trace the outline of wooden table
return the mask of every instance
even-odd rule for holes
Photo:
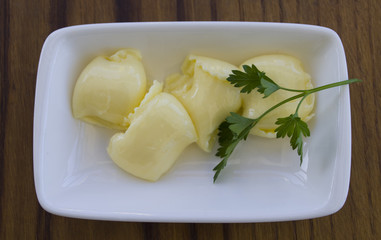
[[[49,0],[0,0],[0,87],[1,91],[0,144],[1,159],[0,164],[0,239],[209,239],[381,239],[381,121],[381,7],[381,1],[377,0],[348,1],[316,0],[279,0],[275,1],[225,0],[165,0],[161,1],[147,0],[117,0],[113,1],[95,0],[73,0],[69,1]],[[351,87],[353,150],[351,180],[348,198],[343,208],[337,213],[330,216],[309,220],[273,223],[216,224],[143,223],[95,221],[74,219],[52,215],[41,208],[36,197],[33,178],[33,116],[36,75],[40,51],[45,38],[53,31],[66,26],[89,23],[137,21],[187,21],[189,20],[265,21],[305,23],[329,27],[336,31],[342,39],[346,52],[349,76],[364,79],[363,83]]]

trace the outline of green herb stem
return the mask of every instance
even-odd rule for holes
[[[305,94],[301,100],[299,102],[296,109],[294,114],[297,116],[298,116],[298,111],[304,99],[308,97],[309,94]]]
[[[297,95],[296,95],[292,97],[286,99],[273,106],[267,110],[261,115],[256,119],[257,121],[255,122],[257,122],[270,112],[282,105],[286,103],[299,98],[304,97],[306,93],[302,93]],[[255,124],[254,125],[255,127]]]
[[[280,89],[293,92],[301,92],[301,93],[292,97],[286,99],[273,106],[270,108],[259,117],[257,118],[257,122],[266,115],[270,112],[282,105],[293,100],[303,97],[300,101],[296,109],[295,113],[297,114],[297,113],[302,102],[307,96],[313,93],[327,89],[336,87],[349,84],[356,82],[361,82],[361,80],[359,79],[348,79],[350,80],[346,80],[333,83],[314,88],[306,90],[300,90],[290,89],[279,86]]]
[[[333,83],[325,85],[315,88],[304,90],[291,89],[280,86],[279,85],[279,89],[285,90],[286,91],[295,92],[308,93],[308,94],[331,88],[332,88],[343,85],[350,84],[356,82],[361,82],[361,80],[359,79],[348,79],[350,80],[346,80]]]
[[[350,80],[341,81],[325,85],[311,89],[307,90],[304,90],[309,94],[323,90],[336,87],[353,83],[357,82],[361,82],[361,80],[359,79],[348,79]]]
[[[278,85],[279,87],[279,89],[292,92],[299,92],[303,93],[309,90],[303,90],[291,89],[283,87]]]

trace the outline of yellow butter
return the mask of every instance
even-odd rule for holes
[[[279,85],[286,88],[303,90],[313,88],[310,75],[305,72],[300,61],[293,57],[285,55],[264,55],[247,60],[240,66],[247,65],[251,66],[253,63],[260,71],[264,71],[266,75]],[[280,90],[263,99],[263,95],[254,90],[250,94],[242,93],[243,101],[243,116],[251,118],[257,118],[268,109],[281,101],[298,94],[298,93]],[[257,125],[251,130],[251,134],[271,138],[276,136],[274,131],[279,126],[275,124],[277,118],[283,117],[287,117],[295,112],[295,111],[300,99],[298,99],[283,105],[271,112],[259,121]],[[312,94],[305,99],[299,109],[298,114],[301,119],[307,122],[313,115],[312,111],[314,106],[314,95]]]
[[[155,80],[153,85],[140,105],[129,117],[130,126],[125,133],[119,133],[114,135],[111,139],[108,148],[108,152],[112,160],[120,167],[127,172],[137,177],[151,181],[155,181],[168,171],[182,152],[188,145],[197,140],[197,135],[191,119],[181,103],[173,96],[167,93],[161,92],[162,84]]]
[[[239,90],[230,84],[226,79],[229,75],[236,67],[228,63],[218,60],[201,56],[189,55],[185,60],[182,67],[183,74],[176,74],[169,76],[166,80],[165,91],[172,94],[184,105],[195,125],[198,136],[198,145],[205,151],[210,152],[214,144],[219,124],[228,116],[230,112],[237,112],[241,105],[241,99]]]
[[[72,105],[74,117],[96,125],[117,129],[126,129],[125,123],[125,119],[134,108],[138,106],[146,91],[146,77],[140,54],[137,50],[131,49],[124,49],[117,52],[110,57],[97,57],[88,64],[82,72],[77,80],[73,95]]]

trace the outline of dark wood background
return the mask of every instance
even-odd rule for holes
[[[0,0],[0,86],[1,92],[0,143],[0,239],[209,239],[381,239],[381,160],[380,156],[381,144],[381,46],[381,0],[264,0],[260,1],[240,0],[165,0],[161,1],[147,0],[117,0],[113,1],[99,0],[72,0],[68,1],[50,0]],[[41,208],[36,197],[33,178],[33,113],[36,75],[40,51],[45,38],[53,31],[66,26],[89,23],[137,21],[189,21],[187,20],[266,21],[304,23],[324,26],[334,29],[340,36],[345,47],[350,77],[362,78],[364,82],[351,87],[353,150],[351,181],[347,202],[339,212],[333,215],[317,219],[274,223],[216,224],[142,223],[96,221],[73,219],[52,215]]]

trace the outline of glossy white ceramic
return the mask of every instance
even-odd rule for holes
[[[347,79],[347,69],[344,51],[340,38],[334,31],[323,27],[294,24],[243,22],[159,22],[155,23],[121,23],[86,25],[63,28],[52,33],[46,40],[41,53],[37,78],[34,120],[34,168],[36,192],[41,206],[49,212],[59,215],[79,218],[130,221],[175,222],[249,222],[293,220],[318,217],[334,213],[342,207],[346,199],[349,185],[351,158],[351,131],[349,90],[348,86],[327,90],[316,95],[316,117],[310,121],[311,137],[306,140],[304,162],[300,167],[297,153],[291,150],[288,139],[266,139],[252,136],[245,142],[239,145],[217,183],[213,184],[213,168],[220,160],[213,155],[204,153],[194,144],[185,151],[170,172],[157,182],[153,183],[140,180],[120,170],[108,157],[106,148],[113,131],[84,123],[74,119],[71,110],[71,98],[76,79],[87,63],[96,56],[111,53],[120,48],[135,48],[141,51],[148,78],[162,81],[168,74],[180,71],[181,64],[187,54],[192,53],[224,60],[237,65],[254,56],[271,53],[285,53],[301,59],[307,72],[311,75],[316,86]]]

